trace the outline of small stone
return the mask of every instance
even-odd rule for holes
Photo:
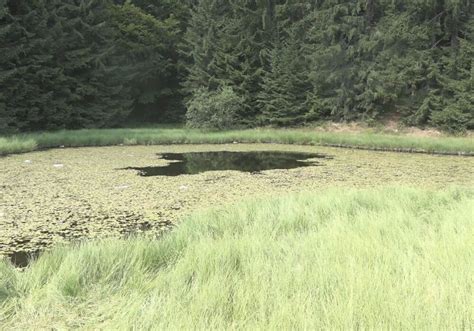
[[[178,188],[181,190],[187,190],[188,188],[188,186],[184,185],[183,185]]]
[[[58,168],[63,168],[64,166],[64,164],[53,164],[53,167]]]
[[[25,160],[24,163],[26,164],[30,164],[33,162],[30,160]]]
[[[129,185],[118,185],[120,186],[116,186],[115,189],[124,189],[129,188]]]

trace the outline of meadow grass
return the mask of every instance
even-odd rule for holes
[[[21,137],[12,137],[4,138],[0,137],[0,155],[4,155],[11,154],[29,152],[34,150],[38,148],[36,141],[32,139]]]
[[[473,136],[461,137],[417,137],[380,133],[364,132],[356,133],[324,132],[306,129],[256,129],[225,131],[205,131],[194,129],[162,127],[154,128],[100,129],[91,129],[22,134],[0,138],[0,155],[25,152],[45,148],[52,148],[61,146],[70,147],[124,145],[188,144],[218,144],[238,142],[245,143],[272,143],[334,146],[399,151],[457,154],[474,154],[474,140]]]
[[[196,214],[185,220],[174,230],[160,239],[133,238],[90,242],[75,246],[59,247],[43,255],[23,272],[16,269],[4,262],[0,264],[0,328],[11,329],[301,329],[469,329],[474,327],[474,222],[474,191],[466,189],[452,189],[440,192],[406,188],[387,188],[372,190],[332,190],[318,194],[304,193],[285,197],[246,202]]]

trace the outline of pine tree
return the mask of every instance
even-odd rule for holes
[[[185,72],[184,68],[186,64],[180,52],[183,43],[183,39],[190,17],[190,8],[194,5],[194,0],[175,1],[171,0],[115,0],[113,24],[119,28],[120,34],[118,42],[121,43],[120,39],[124,38],[125,53],[131,53],[130,64],[141,62],[136,71],[141,72],[132,83],[132,89],[134,101],[134,110],[131,115],[133,120],[150,121],[162,121],[176,122],[183,119],[185,110],[182,100],[181,85]],[[146,29],[147,33],[142,34]],[[145,54],[141,51],[146,50]]]
[[[312,88],[308,73],[310,69],[307,58],[308,54],[305,48],[305,34],[310,24],[305,19],[305,12],[311,9],[311,5],[301,1],[288,1],[277,6],[278,15],[276,19],[277,23],[276,32],[268,60],[269,65],[264,72],[262,90],[259,94],[259,101],[262,112],[260,119],[261,123],[284,126],[301,124],[309,120],[308,98]]]
[[[61,100],[56,101],[50,86],[55,84],[62,76],[60,71],[51,66],[53,60],[47,49],[54,46],[52,38],[44,33],[47,25],[47,7],[43,4],[33,5],[27,1],[2,1],[2,16],[0,20],[0,45],[1,49],[0,66],[0,102],[1,130],[6,131],[12,131],[36,128],[35,124],[41,121],[44,111],[53,112],[58,112],[63,104]]]
[[[55,51],[57,65],[59,65],[67,76],[68,90],[71,99],[68,103],[72,109],[67,126],[71,128],[105,126],[114,126],[121,122],[130,113],[132,101],[128,89],[122,79],[127,68],[122,55],[115,52],[115,45],[113,45],[113,33],[108,24],[109,15],[107,9],[109,4],[108,0],[82,0],[78,2],[72,0],[64,1],[61,5],[55,8],[59,19],[56,23],[62,26],[56,39],[61,47]]]
[[[177,44],[181,41],[182,33],[180,22],[172,15],[158,18],[146,12],[155,12],[155,7],[146,11],[132,4],[127,3],[123,5],[110,6],[110,26],[115,31],[114,46],[119,53],[124,55],[128,71],[126,79],[127,85],[131,88],[132,98],[134,102],[134,111],[131,116],[135,119],[146,120],[178,120],[183,114],[182,108],[178,104],[180,98],[179,89]]]
[[[434,125],[450,131],[462,131],[474,127],[473,73],[474,43],[474,5],[468,0],[242,0],[189,0],[183,1],[155,0],[0,0],[0,131],[7,132],[48,129],[117,126],[134,110],[134,117],[144,120],[178,120],[184,118],[184,103],[191,111],[186,118],[198,118],[201,124],[208,115],[217,126],[297,125],[320,119],[347,120],[370,120],[395,115],[410,125]],[[226,106],[225,112],[208,103],[209,99]],[[215,118],[222,111],[225,121]]]
[[[254,125],[259,111],[258,96],[263,77],[264,53],[271,43],[270,36],[274,33],[273,22],[274,1],[229,1],[204,0],[199,2],[192,12],[191,20],[185,40],[188,44],[188,52],[190,59],[189,73],[184,84],[186,90],[189,95],[204,88],[212,92],[227,86],[231,87],[243,101],[238,116],[243,125]]]
[[[199,89],[206,89],[214,91],[230,82],[226,78],[221,76],[225,68],[219,68],[216,59],[223,37],[223,29],[226,23],[225,21],[230,7],[228,3],[223,1],[219,2],[215,0],[202,0],[191,10],[191,16],[189,25],[185,35],[185,43],[182,50],[186,57],[188,62],[186,80],[183,82],[184,92],[189,96]],[[227,59],[233,59],[232,54],[228,55]]]
[[[5,87],[5,84],[8,80],[8,76],[12,75],[13,68],[8,64],[14,53],[19,51],[19,47],[12,44],[13,42],[9,36],[12,30],[15,26],[11,18],[10,10],[7,4],[7,0],[0,0],[0,43],[3,56],[0,59],[0,87],[3,86],[0,90],[0,132],[4,132],[11,131],[13,126],[14,118],[13,114],[11,112],[7,112],[7,95]]]
[[[383,34],[382,41],[384,45],[383,50],[376,59],[387,82],[385,90],[392,90],[392,108],[400,112],[407,123],[417,125],[432,124],[451,131],[455,127],[462,131],[468,127],[474,104],[468,96],[473,89],[469,84],[472,65],[472,53],[466,57],[461,55],[468,53],[473,40],[467,31],[471,31],[473,9],[469,2],[459,1],[427,1],[417,4],[407,2],[402,6],[386,8],[384,20],[378,25]]]
[[[3,109],[0,113],[9,114],[2,123],[3,130],[8,131],[115,126],[129,114],[131,102],[130,95],[121,80],[124,67],[123,58],[115,53],[111,31],[107,25],[107,11],[108,1],[96,0],[61,0],[41,2],[25,0],[3,2],[4,14],[0,22],[2,54],[7,54],[0,59],[0,83],[2,87],[0,101]]]
[[[313,27],[309,33],[309,43],[312,48],[311,63],[312,69],[310,75],[312,79],[313,89],[311,100],[312,113],[330,117],[337,120],[352,120],[361,116],[358,108],[360,96],[364,91],[369,68],[364,67],[364,51],[359,44],[364,35],[367,23],[364,17],[363,4],[359,1],[328,0],[317,5],[310,18],[314,23]]]

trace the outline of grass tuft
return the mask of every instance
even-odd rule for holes
[[[36,150],[38,146],[36,140],[29,138],[16,137],[8,138],[4,138],[0,137],[0,156],[10,154],[30,152]]]
[[[318,194],[308,193],[267,200],[252,201],[193,215],[161,240],[137,238],[91,242],[77,246],[57,248],[43,255],[26,270],[19,271],[0,261],[0,324],[7,329],[166,329],[288,329],[292,328],[371,329],[468,329],[473,327],[474,313],[472,308],[474,255],[474,191],[457,189],[435,192],[404,188],[370,190],[334,190]]]

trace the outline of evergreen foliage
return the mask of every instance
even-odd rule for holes
[[[3,15],[0,22],[0,44],[2,56],[0,60],[0,103],[3,109],[0,113],[6,114],[6,118],[1,118],[2,128],[7,131],[91,127],[114,126],[127,115],[130,104],[127,94],[127,88],[121,81],[121,56],[114,52],[114,46],[109,41],[112,35],[104,27],[108,18],[104,10],[106,1],[38,1],[20,0],[3,2]]]
[[[282,126],[288,125],[301,124],[309,120],[319,118],[307,111],[309,94],[312,89],[309,75],[311,68],[310,63],[307,59],[308,51],[304,46],[306,42],[305,36],[308,28],[308,21],[303,20],[305,11],[311,8],[311,5],[288,0],[285,4],[278,6],[275,20],[281,23],[276,29],[271,48],[267,53],[267,64],[263,76],[263,81],[258,97],[261,114],[259,118],[261,124],[268,124]]]
[[[126,54],[127,82],[131,89],[130,96],[134,103],[132,118],[144,121],[177,121],[182,117],[184,112],[179,100],[181,99],[179,83],[177,72],[177,45],[180,41],[182,32],[181,22],[167,8],[169,15],[166,16],[153,5],[148,6],[145,1],[140,1],[137,5],[128,3],[122,5],[110,6],[111,20],[110,24],[115,33],[115,39],[114,44],[121,54]],[[158,13],[164,16],[157,19]]]
[[[134,109],[148,108],[150,113],[164,113],[163,109],[177,103],[178,83],[176,76],[176,57],[174,49],[179,37],[180,22],[172,16],[159,20],[130,3],[115,5],[107,0],[54,0],[43,1],[21,0],[16,1],[0,0],[0,49],[2,56],[0,60],[0,131],[8,132],[66,128],[107,127],[120,125]]]
[[[284,125],[296,125],[319,119],[346,120],[369,120],[392,116],[401,117],[408,125],[434,125],[449,131],[462,131],[473,127],[474,110],[472,77],[473,41],[473,5],[468,1],[429,0],[411,1],[366,0],[350,1],[344,0],[302,1],[298,0],[278,1],[227,2],[227,8],[219,7],[222,13],[214,13],[205,7],[218,2],[209,0],[199,2],[192,16],[205,29],[209,22],[220,22],[215,34],[200,38],[195,26],[191,23],[188,32],[195,44],[208,45],[208,50],[197,47],[191,49],[198,60],[193,62],[186,83],[193,82],[196,90],[216,80],[238,87],[234,90],[245,99],[242,110],[250,123]],[[199,62],[203,53],[207,54],[205,65]],[[272,32],[265,29],[270,23]],[[211,42],[202,42],[210,37]]]
[[[230,90],[240,105],[232,110],[232,125],[243,126],[270,125],[284,126],[301,125],[315,120],[326,119],[340,121],[381,119],[387,117],[401,118],[404,123],[417,126],[432,125],[454,133],[474,128],[474,5],[468,0],[185,0],[0,0],[0,131],[7,132],[65,128],[117,126],[130,117],[136,120],[166,122],[194,118],[197,104],[207,95],[212,98]]]
[[[186,45],[185,50],[189,60],[188,74],[184,83],[185,91],[191,96],[195,93],[201,93],[200,88],[205,88],[211,91],[215,91],[225,86],[229,86],[243,99],[238,116],[241,123],[248,125],[254,122],[259,109],[257,99],[258,91],[263,80],[264,52],[267,47],[272,28],[267,17],[268,8],[271,1],[233,1],[201,0],[192,12],[190,23],[185,38]]]

